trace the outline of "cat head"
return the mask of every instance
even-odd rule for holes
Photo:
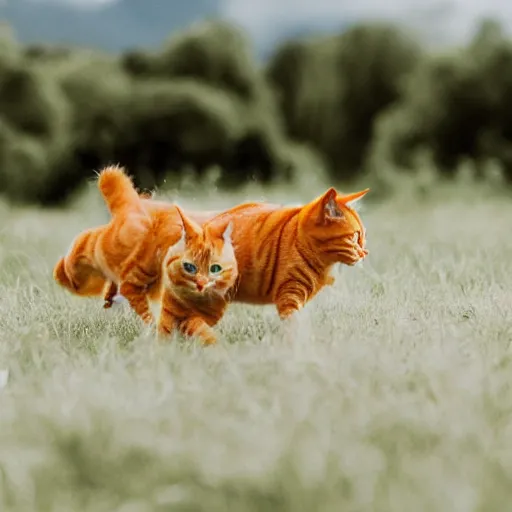
[[[219,229],[211,228],[207,226],[203,228],[186,216],[180,208],[175,206],[181,218],[183,227],[181,239],[169,249],[164,262],[164,271],[169,280],[171,285],[184,292],[209,295],[214,294],[222,296],[234,285],[238,276],[237,262],[231,239],[232,223]]]
[[[365,247],[366,243],[366,230],[357,212],[351,207],[354,203],[362,198],[370,189],[366,189],[355,193],[343,195],[338,193],[334,188],[330,188],[322,195],[303,207],[300,216],[301,235],[307,239],[308,245],[313,247],[328,263],[343,263],[349,265],[353,265],[364,258],[368,253]]]

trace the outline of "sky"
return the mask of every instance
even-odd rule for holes
[[[303,26],[342,23],[373,19],[394,20],[404,23],[419,33],[420,37],[424,38],[432,43],[447,44],[466,42],[471,36],[479,19],[486,16],[496,17],[501,21],[508,32],[512,33],[512,1],[506,0],[345,0],[223,0],[223,15],[228,19],[236,22],[243,26],[255,40],[273,39],[277,33],[297,25]],[[36,0],[77,5],[88,8],[97,7],[117,0]]]
[[[396,20],[404,23],[420,33],[420,35],[438,43],[457,43],[467,41],[474,32],[479,19],[486,16],[497,16],[508,29],[512,29],[512,1],[508,0],[355,0],[257,0],[225,0],[224,9],[227,17],[241,23],[254,37],[262,37],[293,23],[334,20],[354,21],[364,19]]]

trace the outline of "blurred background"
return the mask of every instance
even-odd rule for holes
[[[424,181],[425,170],[437,180],[455,180],[462,168],[477,180],[498,179],[498,183],[512,182],[512,4],[503,0],[396,0],[387,3],[374,0],[277,0],[184,0],[0,0],[0,192],[8,201],[47,206],[63,205],[80,191],[99,168],[110,163],[122,163],[142,189],[161,186],[166,178],[192,177],[198,184],[214,175],[215,185],[227,191],[254,182],[267,186],[280,183],[292,187],[298,180],[313,175],[347,188],[359,181],[383,193],[403,179]]]

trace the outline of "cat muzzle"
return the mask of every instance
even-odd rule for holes
[[[198,278],[196,281],[196,287],[199,292],[203,292],[207,287],[208,283],[209,282],[205,279]]]

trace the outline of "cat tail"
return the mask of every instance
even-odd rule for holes
[[[58,284],[73,293],[80,296],[99,296],[103,294],[107,283],[106,278],[96,272],[94,272],[85,276],[83,274],[77,283],[68,273],[66,266],[66,258],[62,256],[53,269],[53,278]]]
[[[53,277],[56,282],[62,286],[71,289],[74,287],[69,277],[66,272],[65,267],[65,259],[63,256],[57,263],[54,268],[53,273]]]
[[[121,215],[130,212],[145,212],[141,199],[130,177],[124,172],[124,168],[115,165],[106,167],[99,173],[98,183],[98,187],[112,216]]]

